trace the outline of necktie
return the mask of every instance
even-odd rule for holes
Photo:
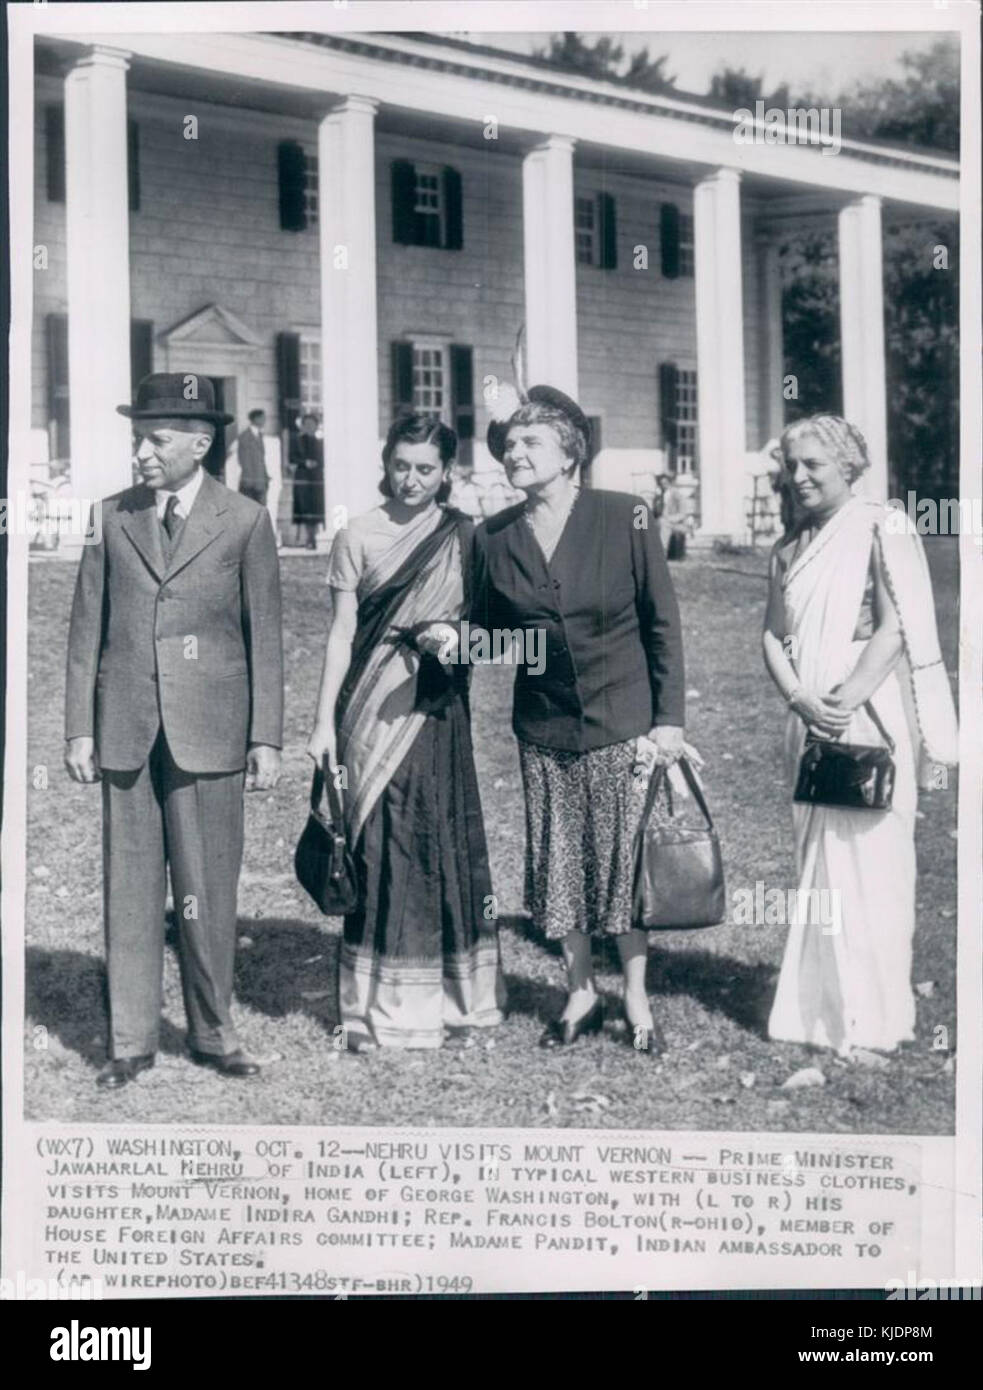
[[[163,525],[169,541],[173,544],[183,525],[183,520],[177,514],[178,500],[177,496],[172,494],[167,501],[163,518]]]

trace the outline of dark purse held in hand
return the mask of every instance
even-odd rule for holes
[[[851,744],[807,734],[793,798],[795,802],[851,809],[887,810],[891,808],[895,778],[894,742],[885,728],[869,700],[864,707],[887,746]]]
[[[666,773],[666,768],[658,768],[652,773],[637,839],[634,891],[634,925],[644,929],[705,927],[719,924],[726,916],[725,883],[720,845],[703,793],[688,760],[683,756],[678,764],[705,824],[691,827],[674,817],[671,787],[666,779],[669,822],[649,824],[652,810]]]
[[[309,816],[295,852],[295,870],[298,881],[312,898],[322,913],[328,916],[343,916],[357,910],[359,898],[354,860],[347,846],[340,794],[330,774],[319,768],[314,771],[311,791]],[[329,814],[325,814],[322,802],[326,791]]]

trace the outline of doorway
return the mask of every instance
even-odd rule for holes
[[[237,381],[235,376],[213,376],[209,378],[214,390],[216,410],[230,414],[234,417],[232,426],[216,424],[216,432],[211,446],[203,461],[204,468],[219,481],[224,481],[226,456],[230,442],[227,438],[227,431],[236,429],[234,422],[237,415]]]

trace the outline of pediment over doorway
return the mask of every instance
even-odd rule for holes
[[[213,303],[205,306],[160,334],[158,339],[162,345],[173,349],[188,346],[252,349],[260,345],[260,339],[242,320],[221,305]]]

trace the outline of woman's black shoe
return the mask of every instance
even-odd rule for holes
[[[626,1038],[628,1043],[635,1051],[655,1057],[661,1057],[668,1049],[668,1045],[661,1027],[653,1017],[653,1025],[652,1030],[646,1027],[633,1025],[625,1012]]]
[[[571,1045],[581,1036],[599,1032],[603,1029],[604,1011],[602,1000],[598,999],[588,1012],[578,1019],[572,1022],[561,1019],[551,1021],[541,1035],[539,1041],[539,1047],[552,1048]]]

